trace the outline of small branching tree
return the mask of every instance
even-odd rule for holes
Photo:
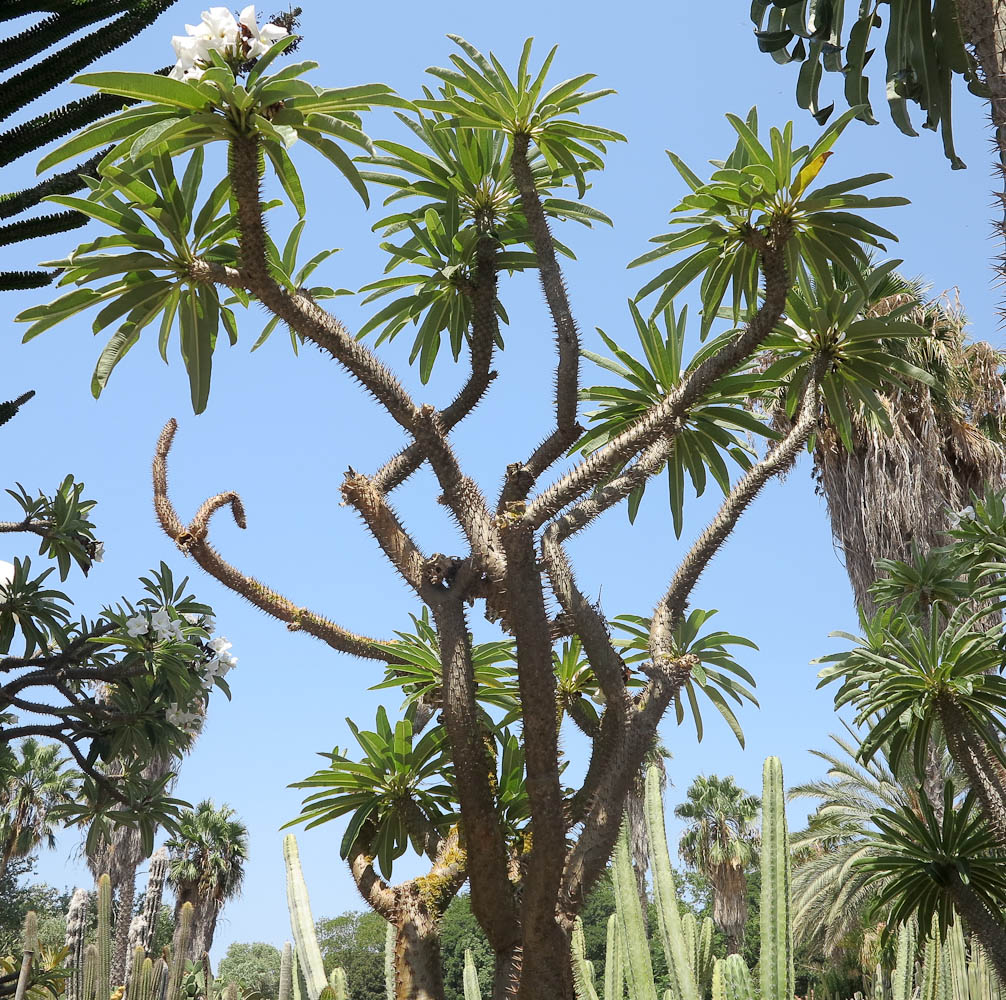
[[[748,679],[725,648],[737,637],[698,635],[706,616],[687,612],[696,582],[765,484],[791,466],[826,414],[882,410],[881,388],[928,376],[905,358],[904,342],[930,333],[902,315],[867,316],[861,307],[871,279],[867,250],[894,236],[857,213],[905,202],[861,193],[880,173],[818,186],[818,177],[851,113],[840,117],[811,147],[794,145],[792,125],[759,139],[757,116],[729,117],[738,144],[706,181],[671,155],[689,191],[672,213],[673,228],[639,264],[686,252],[646,284],[630,309],[647,358],[641,364],[610,340],[618,364],[647,385],[603,409],[603,433],[591,435],[580,423],[582,344],[558,258],[567,250],[551,231],[560,220],[607,221],[580,200],[618,133],[586,121],[582,111],[608,91],[589,91],[590,73],[556,84],[547,81],[554,50],[534,69],[528,41],[513,74],[460,38],[453,68],[430,70],[438,83],[410,102],[378,84],[329,90],[301,80],[313,62],[274,70],[273,60],[291,41],[282,38],[244,75],[254,28],[213,46],[195,44],[185,80],[114,71],[80,78],[100,91],[145,101],[80,134],[45,159],[47,166],[113,143],[86,198],[55,198],[116,230],[58,262],[69,290],[53,303],[23,312],[30,337],[92,305],[102,306],[95,329],[114,328],[94,375],[96,392],[147,325],[160,317],[163,344],[178,321],[194,410],[205,407],[218,328],[238,336],[233,305],[261,304],[300,342],[310,342],[360,384],[405,434],[405,447],[371,475],[349,470],[341,490],[395,570],[428,611],[428,633],[388,640],[359,635],[231,566],[208,540],[210,520],[223,507],[245,528],[242,500],[232,491],[208,498],[186,525],[168,497],[168,458],[178,425],[170,420],[157,445],[154,467],[156,513],[165,532],[210,575],[289,627],[382,668],[442,725],[443,759],[418,779],[403,762],[414,732],[383,725],[362,766],[335,752],[326,777],[339,814],[352,813],[342,852],[361,871],[366,898],[406,935],[416,928],[401,917],[418,887],[389,886],[390,862],[412,843],[422,854],[458,824],[472,909],[495,955],[494,997],[572,998],[569,940],[574,921],[612,853],[626,800],[668,707],[695,714],[702,693],[730,720]],[[307,209],[291,148],[323,154],[367,201],[368,184],[390,185],[397,213],[385,219],[390,275],[367,287],[373,297],[400,292],[363,330],[392,338],[411,321],[418,329],[413,354],[425,382],[445,335],[456,358],[467,352],[468,374],[454,400],[442,409],[415,401],[376,353],[319,304],[333,289],[306,285],[320,258],[297,265],[300,220],[281,251],[266,231],[260,179],[268,162],[300,217]],[[605,611],[581,592],[564,546],[618,504],[637,504],[642,487],[667,468],[678,494],[686,475],[700,491],[709,475],[725,493],[719,511],[689,549],[649,616],[624,619],[630,640],[614,639]],[[450,433],[489,393],[504,310],[501,278],[536,268],[556,334],[556,392],[540,445],[524,456],[500,456],[502,487],[495,501],[462,469]],[[458,554],[427,553],[389,504],[392,492],[427,462],[460,535]],[[508,684],[522,731],[510,754],[485,707],[501,694],[468,633],[468,610],[474,603],[513,648]],[[396,945],[398,990],[401,997],[438,997],[435,935],[428,947]],[[564,788],[558,732],[568,719],[590,738],[590,761],[580,787]],[[377,105],[393,106],[415,137],[414,146],[369,140],[359,115]],[[764,452],[742,447],[738,435],[757,423],[751,404],[780,398],[790,423],[784,433],[758,425],[771,444]],[[702,301],[701,348],[684,364],[684,326],[672,300],[697,281]],[[410,826],[400,789],[440,783],[446,774],[453,808],[438,800]],[[227,143],[228,171],[201,202],[204,145]],[[790,293],[798,278],[820,293],[812,331],[804,320]],[[522,805],[504,775],[518,760]],[[555,644],[576,639],[583,655],[555,655]],[[342,148],[348,142],[367,152],[362,171]],[[631,672],[620,654],[627,644],[641,655]],[[349,774],[362,775],[352,809]],[[733,482],[726,459],[738,462],[743,473]],[[650,318],[638,303],[655,294]],[[181,177],[172,164],[191,152]],[[559,471],[570,450],[585,452]]]

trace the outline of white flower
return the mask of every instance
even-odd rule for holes
[[[95,544],[92,562],[101,563],[103,559],[105,547],[103,542],[99,541]]]
[[[172,703],[165,712],[165,718],[168,723],[190,733],[198,731],[201,727],[203,719],[201,711],[190,712],[183,712],[177,704]],[[202,703],[196,703],[201,707]]]
[[[973,506],[969,505],[958,511],[950,511],[948,518],[951,527],[955,529],[959,527],[962,521],[976,521],[976,515]]]
[[[7,588],[14,578],[15,568],[13,564],[0,559],[0,588]]]
[[[209,648],[216,654],[223,654],[232,647],[232,643],[228,641],[225,637],[221,636],[213,639],[208,643]]]
[[[125,624],[128,636],[133,637],[137,637],[148,633],[149,626],[146,617],[141,613],[126,620]]]
[[[166,640],[170,639],[179,640],[183,639],[181,621],[171,618],[167,608],[160,608],[151,615],[151,624],[155,631],[159,640]]]
[[[239,33],[238,25],[232,12],[227,7],[213,7],[202,13],[202,23],[194,29],[186,24],[186,29],[189,34],[199,38],[205,38],[207,46],[221,52],[235,48]]]
[[[215,619],[212,616],[208,615],[202,618],[202,627],[206,632],[211,633],[215,631],[216,625]]]
[[[239,16],[239,24],[247,58],[254,59],[264,55],[275,42],[288,35],[288,31],[283,27],[273,23],[267,23],[259,29],[254,5],[249,5],[242,10]]]
[[[200,623],[201,616],[195,613],[185,613],[181,616],[186,622],[197,627]]]

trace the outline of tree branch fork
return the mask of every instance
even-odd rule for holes
[[[270,274],[259,195],[257,139],[245,136],[232,141],[231,179],[238,207],[240,268],[193,260],[189,280],[246,290],[304,339],[338,362],[408,434],[407,446],[370,477],[349,469],[341,490],[401,579],[433,611],[444,651],[449,648],[452,708],[446,723],[453,756],[474,751],[462,728],[478,716],[470,644],[463,636],[464,603],[484,598],[487,615],[517,639],[517,671],[526,715],[524,736],[535,843],[527,863],[532,874],[521,900],[505,870],[492,817],[494,767],[457,765],[466,865],[474,909],[501,961],[532,961],[536,945],[527,932],[544,905],[542,893],[552,893],[556,926],[565,934],[613,849],[626,793],[654,740],[659,721],[689,678],[696,659],[675,652],[673,635],[701,573],[728,537],[739,516],[768,481],[792,464],[818,420],[817,369],[804,388],[799,418],[785,437],[744,475],[684,559],[654,611],[644,689],[630,696],[604,614],[579,591],[563,543],[662,470],[691,411],[717,380],[753,355],[782,316],[789,284],[784,255],[789,232],[784,226],[749,236],[760,256],[766,291],[759,309],[735,339],[694,369],[678,387],[617,436],[532,498],[532,490],[581,433],[577,420],[579,337],[538,194],[527,166],[527,143],[515,144],[511,166],[529,225],[545,296],[557,332],[555,426],[529,458],[509,464],[498,504],[492,510],[481,488],[465,474],[449,442],[450,432],[484,397],[491,383],[495,312],[489,299],[473,312],[469,378],[445,410],[417,404],[374,352],[354,339],[341,322],[304,292],[285,289]],[[229,564],[208,541],[210,521],[226,508],[240,528],[246,527],[244,505],[234,491],[206,499],[186,525],[168,497],[167,460],[178,425],[171,419],[159,437],[153,465],[154,507],[163,531],[210,575],[269,615],[350,655],[387,664],[386,641],[360,635],[297,603]],[[605,698],[584,784],[571,800],[563,802],[554,753],[558,731],[551,649],[556,634],[578,634]],[[428,461],[468,550],[444,568],[441,554],[425,554],[389,503],[389,495],[423,463]],[[361,891],[379,910],[393,903],[394,889],[379,882],[361,848],[350,865]],[[482,272],[471,293],[495,297],[495,268],[490,251],[478,259]],[[560,603],[561,615],[550,621],[543,612],[550,595]],[[567,834],[580,827],[571,849]]]

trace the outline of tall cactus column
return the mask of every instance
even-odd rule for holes
[[[105,874],[98,879],[98,894],[97,959],[95,993],[96,1000],[109,1000],[111,992],[110,984],[112,951],[112,894],[110,876]]]
[[[761,873],[762,877],[760,924],[761,951],[759,964],[761,1000],[790,1000],[794,995],[794,978],[790,894],[790,862],[782,767],[778,757],[767,757],[763,769]]]
[[[66,1000],[91,1000],[84,995],[83,976],[86,923],[87,917],[87,891],[78,887],[74,892],[67,912],[65,944],[68,950],[67,963],[70,972],[66,984]]]

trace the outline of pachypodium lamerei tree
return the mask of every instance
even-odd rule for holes
[[[7,491],[21,510],[18,519],[0,522],[0,535],[28,534],[40,539],[39,554],[56,564],[37,573],[30,558],[0,561],[0,771],[14,779],[19,765],[14,748],[36,747],[49,754],[54,746],[69,754],[81,777],[76,797],[65,796],[46,810],[45,824],[57,820],[88,825],[89,848],[108,841],[115,825],[135,828],[146,857],[152,850],[154,832],[161,821],[171,823],[179,803],[166,794],[171,770],[153,779],[144,775],[144,761],[156,753],[170,760],[184,754],[204,716],[209,690],[216,685],[229,694],[224,676],[235,661],[226,651],[222,659],[214,648],[212,610],[186,592],[187,579],[177,584],[166,564],[140,580],[146,594],[133,604],[125,599],[102,610],[94,619],[74,618],[70,597],[46,583],[56,568],[64,581],[75,565],[86,573],[103,557],[90,517],[96,502],[85,497],[83,484],[68,476],[54,495],[32,495],[22,488]],[[115,760],[132,761],[112,776],[106,765]],[[10,851],[17,850],[17,832],[11,831]]]
[[[341,491],[403,580],[429,610],[439,652],[441,709],[474,913],[496,953],[495,996],[572,997],[569,941],[575,917],[614,848],[625,800],[668,707],[688,691],[719,692],[721,671],[705,671],[702,653],[682,648],[680,626],[699,577],[764,485],[791,465],[814,432],[823,406],[875,406],[872,374],[879,366],[911,379],[893,344],[928,332],[905,320],[847,322],[830,340],[779,329],[794,274],[812,272],[839,318],[849,307],[837,269],[861,284],[868,249],[893,236],[857,213],[904,202],[859,193],[880,174],[814,186],[850,114],[842,117],[811,147],[794,145],[791,125],[761,141],[755,116],[729,118],[739,142],[706,182],[673,157],[689,188],[652,257],[688,252],[647,284],[639,298],[657,292],[655,316],[698,280],[706,334],[724,308],[727,328],[710,337],[690,364],[669,368],[652,400],[606,425],[604,438],[547,486],[542,484],[585,433],[579,421],[581,343],[550,227],[561,219],[599,220],[578,202],[618,133],[587,122],[581,112],[608,91],[588,91],[589,73],[554,85],[546,82],[555,50],[533,71],[529,40],[514,74],[461,39],[453,68],[430,70],[440,84],[410,103],[379,84],[331,90],[301,80],[313,62],[268,72],[288,41],[281,40],[246,74],[237,35],[229,43],[200,50],[185,81],[121,71],[79,78],[102,91],[146,101],[83,133],[46,158],[46,165],[114,142],[86,199],[60,199],[117,230],[60,261],[66,295],[22,314],[31,336],[92,305],[101,305],[97,327],[116,326],[95,375],[98,390],[146,325],[161,317],[161,343],[167,343],[177,314],[194,407],[205,405],[218,326],[238,333],[231,300],[260,303],[300,341],[311,342],[360,383],[406,435],[406,446],[372,475],[349,471]],[[640,679],[631,681],[603,611],[578,589],[564,544],[663,470],[689,434],[688,471],[695,479],[736,449],[694,446],[696,428],[718,445],[717,416],[729,427],[739,398],[757,399],[781,392],[793,425],[762,455],[750,455],[736,484],[722,476],[723,505],[686,554],[648,621]],[[370,290],[406,289],[370,326],[391,337],[412,320],[422,375],[435,361],[445,331],[458,357],[468,345],[469,373],[456,398],[443,409],[415,401],[374,352],[318,303],[331,289],[308,290],[296,254],[301,224],[281,252],[264,229],[261,178],[267,160],[291,205],[303,216],[306,198],[290,153],[296,140],[326,157],[367,200],[367,182],[392,185],[391,199],[407,206],[382,223],[399,234],[388,270],[409,269]],[[530,267],[537,268],[557,339],[555,414],[536,449],[502,466],[503,485],[495,504],[464,471],[448,437],[491,388],[493,355],[500,341],[500,277]],[[396,668],[395,643],[353,633],[227,564],[208,540],[209,521],[224,506],[245,526],[244,506],[234,492],[215,495],[185,525],[167,495],[167,462],[177,425],[170,421],[156,446],[154,503],[164,531],[207,572],[277,619],[343,652]],[[525,848],[516,866],[508,840],[495,745],[479,699],[467,614],[475,601],[512,641],[527,804]],[[389,495],[427,461],[463,540],[457,556],[425,552],[390,506]],[[600,713],[559,712],[554,643],[575,635],[590,666]],[[385,142],[360,172],[342,144],[374,150],[358,115],[377,104],[396,107],[423,149]],[[584,728],[593,744],[586,777],[575,790],[562,787],[558,732],[565,717]],[[226,142],[229,168],[200,208],[202,147]],[[684,329],[675,321],[663,349],[681,356]],[[171,164],[192,152],[181,180]]]

